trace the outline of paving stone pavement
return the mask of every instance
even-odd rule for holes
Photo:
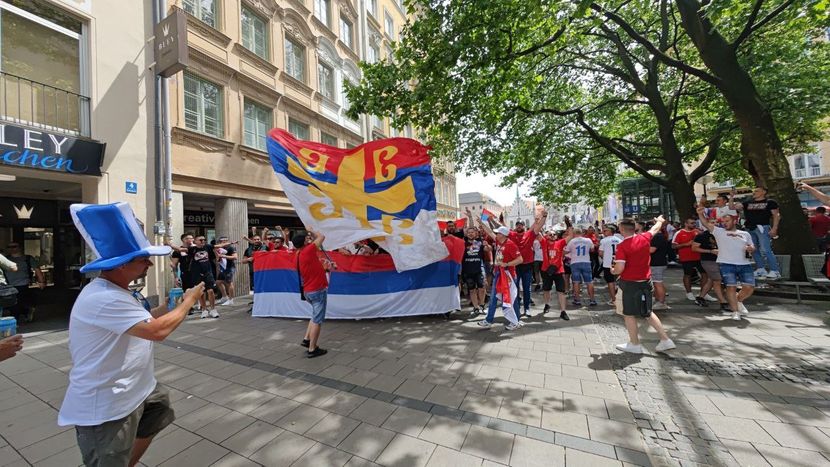
[[[252,319],[244,306],[231,307],[217,320],[188,319],[169,339],[155,347],[157,379],[169,388],[178,420],[155,439],[142,461],[144,466],[259,465],[333,466],[382,465],[422,466],[557,465],[830,465],[830,406],[826,360],[830,347],[824,313],[816,306],[805,312],[792,305],[750,304],[751,319],[738,323],[680,302],[663,316],[679,347],[668,357],[622,355],[611,349],[625,337],[621,319],[605,308],[571,310],[573,319],[565,323],[554,316],[539,316],[540,305],[519,332],[504,332],[500,326],[484,331],[463,314],[447,321],[441,317],[326,322],[322,337],[330,355],[307,360],[298,344],[306,325],[302,320]],[[56,426],[55,419],[66,388],[70,364],[65,329],[27,336],[24,352],[0,365],[0,465],[80,465],[74,430]],[[644,342],[652,348],[657,337],[646,332]],[[672,299],[683,295],[671,288]]]

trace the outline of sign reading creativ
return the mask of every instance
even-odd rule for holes
[[[155,73],[164,77],[169,77],[188,67],[187,28],[186,14],[182,9],[174,8],[169,15],[160,21],[154,28]]]
[[[56,171],[74,174],[101,175],[100,169],[103,159],[106,145],[102,143],[44,131],[21,127],[9,124],[0,124],[0,164],[12,166]]]

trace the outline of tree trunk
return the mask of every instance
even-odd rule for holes
[[[696,210],[695,206],[696,202],[696,198],[692,184],[684,176],[674,179],[670,179],[667,188],[671,191],[674,198],[676,209],[680,217],[681,221],[688,218],[697,218]]]
[[[715,29],[700,7],[698,0],[676,0],[684,29],[691,38],[706,66],[720,81],[717,86],[733,113],[742,133],[741,152],[744,157],[743,165],[759,184],[763,185],[769,190],[769,197],[779,202],[781,218],[779,229],[780,239],[775,242],[776,253],[791,255],[791,276],[795,279],[803,279],[804,273],[801,258],[802,254],[816,253],[817,247],[795,190],[789,166],[771,114],[758,92],[751,77],[739,62],[734,48]]]

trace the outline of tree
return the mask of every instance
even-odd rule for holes
[[[707,0],[674,0],[682,25],[697,52],[694,57],[683,59],[663,53],[657,45],[641,34],[617,13],[597,3],[592,3],[591,8],[626,31],[629,37],[650,50],[661,62],[690,74],[712,85],[727,103],[741,131],[740,150],[743,156],[742,164],[759,185],[764,185],[779,203],[784,222],[780,224],[780,239],[777,246],[781,253],[793,255],[794,263],[800,265],[800,253],[815,252],[815,245],[795,190],[787,159],[786,145],[779,128],[789,126],[792,142],[804,144],[806,138],[820,138],[819,123],[828,111],[826,76],[830,68],[827,42],[820,38],[825,29],[815,13],[826,13],[827,3],[804,0],[755,0],[751,2],[711,2]],[[776,93],[794,95],[791,101],[801,101],[801,106],[795,109],[786,104],[787,97],[776,99]],[[769,81],[779,77],[790,78],[785,80]],[[793,120],[802,128],[792,128]],[[778,106],[790,111],[785,113]]]

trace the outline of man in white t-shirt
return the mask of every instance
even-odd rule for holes
[[[163,341],[185,318],[189,310],[204,291],[203,283],[194,286],[185,293],[181,304],[169,313],[165,305],[152,309],[140,294],[131,292],[128,286],[132,281],[144,277],[152,263],[148,257],[170,254],[171,248],[150,246],[127,203],[107,205],[71,205],[70,210],[76,226],[92,249],[101,257],[81,268],[81,272],[100,271],[100,276],[83,288],[72,309],[69,327],[69,348],[73,365],[69,375],[69,384],[58,417],[59,426],[75,425],[78,443],[85,466],[131,466],[136,465],[155,435],[171,423],[175,418],[166,390],[158,384],[154,376],[153,341]]]
[[[565,250],[570,259],[571,279],[574,286],[573,297],[573,305],[581,306],[580,293],[581,284],[586,284],[587,292],[590,300],[589,305],[594,306],[597,304],[595,299],[593,281],[593,274],[591,265],[590,254],[594,247],[593,241],[583,236],[585,231],[579,227],[574,230],[574,237],[568,243]]]
[[[614,306],[616,298],[616,277],[611,271],[612,264],[616,251],[617,245],[622,242],[622,237],[616,233],[616,228],[612,225],[606,224],[603,229],[603,236],[599,246],[599,255],[602,261],[602,265],[603,277],[607,284],[610,300],[607,305]]]
[[[754,293],[755,279],[750,259],[755,247],[749,232],[737,230],[738,214],[735,210],[724,211],[723,216],[718,220],[723,227],[716,226],[710,219],[706,218],[705,209],[701,207],[697,210],[701,224],[713,234],[718,248],[710,253],[717,253],[717,260],[723,281],[726,285],[726,294],[731,310],[722,312],[725,314],[731,314],[733,320],[739,321],[749,313],[743,302]],[[738,283],[741,283],[741,291],[737,292]]]

